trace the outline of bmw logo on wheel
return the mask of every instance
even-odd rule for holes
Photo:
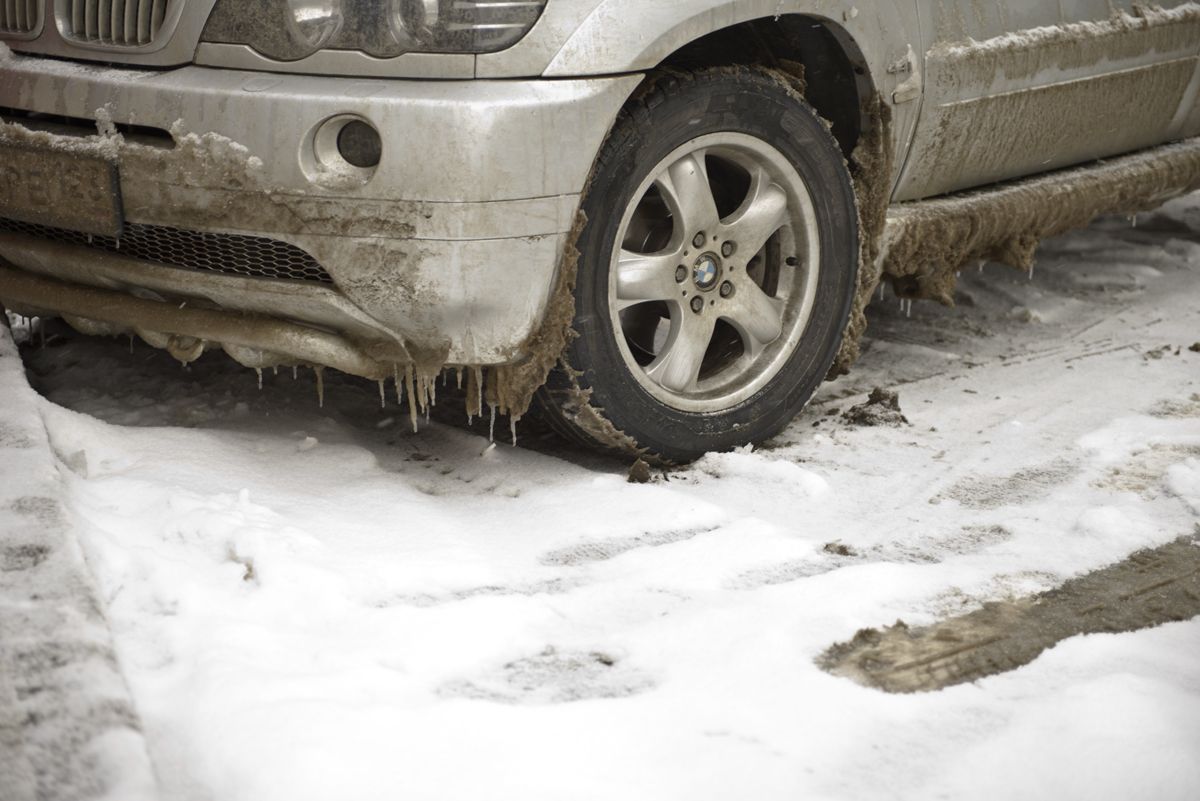
[[[715,254],[707,253],[698,258],[693,267],[693,281],[700,290],[708,290],[715,286],[719,277],[719,263]]]

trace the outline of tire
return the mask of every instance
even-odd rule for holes
[[[580,253],[575,298],[574,340],[538,397],[544,416],[555,430],[580,443],[675,463],[769,438],[782,430],[807,403],[833,363],[851,310],[858,264],[858,225],[854,191],[842,152],[825,124],[780,74],[764,69],[722,68],[655,76],[624,109],[602,148],[581,206],[587,220],[576,243]]]

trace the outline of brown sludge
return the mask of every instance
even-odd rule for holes
[[[1132,214],[1154,208],[1171,198],[1200,189],[1200,138],[1164,147],[981,191],[895,207],[890,213],[883,250],[882,270],[902,296],[935,299],[952,306],[958,271],[966,265],[982,261],[997,261],[1027,272],[1033,268],[1036,248],[1042,239],[1085,226],[1102,214]]]
[[[881,279],[880,249],[882,244],[890,197],[890,181],[894,162],[891,129],[891,110],[880,95],[871,100],[866,116],[869,124],[850,159],[859,217],[860,239],[859,270],[857,288],[849,322],[838,354],[830,371],[830,379],[845,374],[860,355],[860,341],[867,328],[866,309]]]
[[[1033,661],[1043,651],[1068,638],[1080,634],[1129,632],[1200,615],[1200,526],[1196,535],[1185,537],[1158,548],[1140,551],[1111,566],[1068,581],[1058,588],[1032,597],[986,604],[976,611],[916,630],[900,622],[886,629],[861,629],[850,642],[833,645],[816,662],[827,671],[888,692],[931,691],[1016,669]]]
[[[525,356],[516,363],[490,368],[486,391],[488,404],[517,421],[528,411],[535,393],[545,383],[550,372],[558,362],[574,334],[572,327],[575,314],[574,294],[579,255],[576,245],[580,233],[586,224],[586,215],[581,210],[566,238],[555,283],[543,321],[519,350]]]
[[[842,419],[848,424],[856,426],[886,426],[897,427],[910,424],[901,411],[898,393],[875,387],[871,392],[866,402],[852,407],[842,414]]]

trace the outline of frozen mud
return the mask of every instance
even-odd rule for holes
[[[910,423],[901,411],[898,393],[878,388],[874,388],[864,403],[853,406],[842,414],[842,419],[849,424],[857,426],[902,426]]]
[[[832,646],[818,661],[827,671],[890,692],[930,691],[1016,669],[1067,638],[1083,634],[1128,632],[1200,616],[1200,523],[1196,535],[1155,549],[1139,551],[1120,563],[1069,581],[1055,589],[1029,598],[987,603],[979,610],[926,627],[912,628],[901,622],[884,629],[862,629],[850,641]]]
[[[891,213],[885,235],[883,270],[900,296],[930,298],[953,305],[955,284],[962,269],[987,261],[1000,262],[1024,271],[1033,271],[1036,248],[1043,239],[1086,225],[1102,214],[1133,215],[1159,206],[1165,199],[1200,188],[1200,140],[1189,141],[1105,162],[1102,166],[1063,171],[985,191],[900,206]]]

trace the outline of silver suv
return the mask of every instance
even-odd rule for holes
[[[844,371],[856,356],[866,301],[884,280],[902,297],[950,300],[961,266],[991,258],[1030,270],[1037,240],[1108,212],[1136,212],[1200,184],[1200,3],[1117,0],[336,0],[2,0],[0,21],[0,301],[18,313],[61,316],[85,333],[136,333],[186,363],[219,348],[249,368],[302,364],[398,383],[414,414],[433,401],[434,378],[449,369],[465,382],[470,413],[489,406],[517,418],[535,402],[561,431],[586,443],[675,461],[771,436],[797,414],[826,375]]]

